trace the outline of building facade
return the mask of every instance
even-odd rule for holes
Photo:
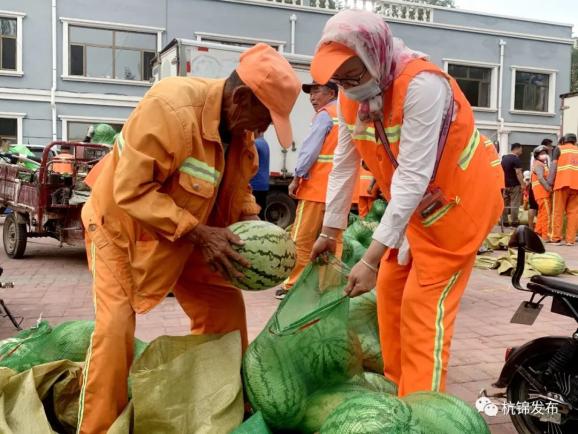
[[[175,37],[242,45],[264,40],[284,52],[312,55],[325,23],[341,7],[371,7],[386,19],[395,35],[402,38],[409,47],[427,53],[433,61],[457,79],[473,106],[479,129],[498,143],[502,153],[508,152],[509,144],[517,141],[528,146],[528,150],[546,137],[555,139],[560,129],[560,95],[569,91],[571,49],[574,43],[571,25],[500,16],[483,13],[381,0],[124,0],[2,0],[0,8],[0,137],[16,142],[44,144],[56,139],[82,140],[90,123],[107,122],[119,128],[150,86],[151,59]]]

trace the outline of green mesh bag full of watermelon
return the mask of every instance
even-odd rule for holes
[[[344,294],[343,290],[347,282],[348,268],[335,258],[331,258],[328,264],[309,264],[265,328],[247,349],[243,362],[243,378],[248,399],[255,410],[261,412],[268,425],[275,429],[289,429],[298,427],[305,416],[309,396],[321,389],[345,382],[362,371],[362,357],[360,344],[356,334],[349,329],[349,299]]]

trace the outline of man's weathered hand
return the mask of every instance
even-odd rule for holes
[[[296,199],[296,192],[299,186],[299,181],[297,177],[294,177],[289,186],[288,187],[288,193],[291,198]]]
[[[239,237],[228,229],[203,225],[199,224],[189,233],[188,237],[201,251],[203,257],[213,270],[217,271],[229,280],[234,277],[242,277],[242,273],[237,270],[233,264],[235,262],[245,267],[249,267],[250,263],[232,248],[232,244],[240,245],[244,244]]]

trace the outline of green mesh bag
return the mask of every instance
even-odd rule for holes
[[[261,412],[257,412],[244,422],[237,428],[231,434],[272,434],[265,421]]]
[[[358,337],[348,328],[349,299],[344,294],[343,290],[347,282],[348,268],[333,257],[327,265],[313,264],[307,266],[261,334],[254,340],[245,353],[243,363],[243,378],[248,399],[255,410],[261,411],[266,422],[273,429],[289,429],[297,427],[305,415],[307,398],[316,391],[347,381],[362,370],[362,357]]]
[[[346,234],[343,238],[343,248],[342,259],[345,264],[350,268],[354,266],[361,258],[365,253],[367,249],[358,241],[350,235]]]
[[[397,385],[385,377],[384,375],[372,372],[363,372],[362,374],[354,377],[350,380],[350,383],[360,386],[364,388],[375,392],[384,393],[392,395],[397,396]]]
[[[20,332],[13,337],[0,341],[0,366],[10,368],[18,372],[22,372],[40,364],[62,360],[69,360],[77,362],[81,362],[85,360],[95,322],[81,320],[61,323],[53,328],[45,321],[41,321],[34,327]],[[135,359],[144,351],[146,344],[136,338],[135,343]]]
[[[344,402],[333,411],[322,426],[319,433],[324,434],[433,434],[421,429],[412,415],[412,411],[408,404],[396,397],[374,393],[370,393],[355,397]]]
[[[418,420],[420,426],[425,432],[435,434],[490,434],[490,430],[483,418],[477,410],[458,398],[450,395],[434,392],[417,392],[406,396],[402,399],[411,407],[415,419]]]
[[[363,363],[364,369],[373,372],[382,373],[384,369],[378,328],[376,294],[373,290],[352,299],[351,298],[349,318],[351,328],[358,336],[360,341],[363,357]]]
[[[101,123],[94,126],[94,133],[91,141],[92,143],[113,145],[115,140],[116,132],[110,125]]]
[[[371,208],[367,215],[366,215],[364,220],[367,221],[379,222],[384,214],[387,204],[385,200],[381,199],[376,199],[373,203]]]

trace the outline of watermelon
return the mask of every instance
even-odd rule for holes
[[[302,351],[300,364],[302,373],[307,379],[307,384],[312,386],[325,387],[343,382],[362,371],[362,358],[360,345],[357,335],[347,329],[332,318],[323,318],[323,327],[313,326],[303,332],[303,336],[299,343],[299,347]],[[334,325],[329,324],[332,320]]]
[[[357,263],[365,253],[366,249],[360,242],[353,238],[349,236],[344,237],[343,248],[342,260],[347,266],[351,267]]]
[[[369,388],[377,392],[385,393],[397,396],[397,388],[396,384],[391,381],[381,374],[372,372],[363,372],[363,378]]]
[[[260,411],[269,427],[278,429],[295,427],[303,418],[305,411],[307,388],[296,366],[288,360],[288,350],[273,344],[272,340],[263,338],[266,335],[260,335],[248,348],[243,358],[243,381],[247,397],[254,410]]]
[[[232,282],[237,288],[248,290],[262,290],[274,287],[282,283],[290,274],[295,266],[297,256],[295,245],[286,231],[271,223],[263,221],[242,221],[227,227],[234,233],[240,237],[244,242],[243,246],[233,245],[234,249],[252,264],[247,268],[235,263],[236,268],[243,273],[243,278],[232,278]]]
[[[320,390],[311,395],[307,400],[306,411],[305,415],[299,427],[300,431],[306,433],[314,433],[319,431],[330,414],[341,404],[346,401],[355,397],[373,392],[366,387],[357,384],[345,383]]]
[[[366,249],[371,242],[372,237],[373,233],[376,228],[378,224],[377,222],[370,222],[359,220],[349,226],[345,232],[344,237],[348,237],[356,240],[362,244]]]
[[[359,220],[359,216],[357,214],[349,213],[348,220],[348,226],[352,225],[355,222]]]
[[[474,408],[458,398],[450,395],[436,392],[417,392],[406,396],[401,399],[409,405],[413,413],[414,417],[425,432],[435,434],[490,434],[489,428],[480,413]]]
[[[432,434],[419,428],[413,417],[411,408],[403,401],[393,396],[377,394],[362,394],[348,400],[339,405],[330,415],[321,427],[320,434],[381,434],[385,433],[392,434]]]
[[[563,257],[557,253],[553,252],[549,252],[541,254],[535,254],[529,255],[527,262],[536,270],[542,274],[548,276],[556,276],[561,274],[565,272],[567,267],[565,261]]]

